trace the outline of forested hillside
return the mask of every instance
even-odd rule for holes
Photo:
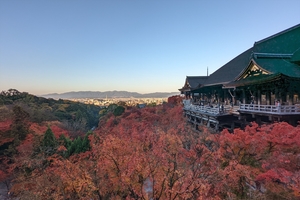
[[[25,92],[20,92],[14,89],[11,89],[7,91],[2,91],[0,94],[0,120],[10,119],[13,114],[13,108],[16,106],[21,107],[24,111],[28,113],[28,120],[32,122],[38,123],[46,121],[54,121],[56,120],[62,122],[69,129],[73,131],[85,131],[90,129],[98,125],[100,107],[93,105],[88,105],[81,103],[61,99],[57,100],[34,96]]]
[[[140,109],[136,108],[127,108],[116,115],[108,113],[100,119],[98,128],[93,131],[74,139],[69,137],[70,132],[61,128],[54,122],[46,124],[40,123],[32,123],[25,111],[17,107],[11,111],[13,115],[9,125],[4,123],[5,118],[1,118],[0,131],[1,135],[12,134],[12,138],[7,138],[7,142],[13,142],[12,151],[5,150],[1,155],[0,181],[6,182],[10,189],[9,196],[21,199],[300,199],[300,127],[293,127],[286,123],[280,123],[259,127],[256,123],[244,130],[236,129],[233,134],[225,130],[218,134],[211,134],[205,127],[199,132],[193,130],[183,117],[182,108],[179,97],[171,97],[168,104]],[[8,105],[6,99],[4,105]]]

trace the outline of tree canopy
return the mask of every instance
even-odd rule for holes
[[[232,134],[225,130],[218,134],[213,134],[205,127],[201,127],[200,132],[192,129],[183,117],[182,108],[177,102],[176,98],[160,106],[128,109],[116,117],[112,114],[103,119],[101,126],[83,136],[72,138],[54,125],[31,125],[28,133],[16,148],[17,152],[8,157],[0,157],[3,164],[0,169],[1,180],[13,180],[10,193],[13,197],[24,199],[300,199],[300,174],[299,169],[300,147],[300,126],[295,127],[283,122],[260,126],[254,123],[242,130],[236,128]],[[47,153],[47,147],[51,147],[52,153]]]

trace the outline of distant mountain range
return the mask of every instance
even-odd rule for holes
[[[169,92],[171,93],[163,92],[157,92],[153,93],[141,94],[136,92],[120,91],[107,91],[103,92],[95,91],[81,91],[77,92],[70,92],[62,93],[60,94],[56,93],[41,95],[42,97],[49,98],[58,99],[62,99],[91,98],[132,98],[130,97],[137,98],[166,98],[174,95],[178,95],[180,93],[178,92]]]

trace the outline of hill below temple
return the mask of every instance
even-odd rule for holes
[[[80,91],[76,92],[72,92],[60,93],[62,94],[55,93],[42,95],[40,96],[47,98],[62,99],[66,99],[85,98],[132,98],[130,97],[137,98],[166,98],[174,95],[178,95],[178,92],[157,92],[153,93],[141,94],[136,92],[120,91],[107,91],[103,92],[97,91]]]

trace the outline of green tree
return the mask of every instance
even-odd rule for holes
[[[42,147],[45,153],[49,155],[51,155],[55,152],[58,145],[58,144],[54,135],[50,127],[49,126],[44,135],[44,137],[42,141]]]
[[[146,105],[149,107],[155,107],[157,104],[154,102],[152,102]]]
[[[13,122],[11,126],[11,132],[15,139],[19,140],[21,141],[25,139],[29,131],[29,125],[27,122],[29,115],[22,107],[18,106],[14,106],[13,109]]]
[[[119,107],[116,107],[114,111],[113,110],[113,114],[116,116],[118,116],[122,115],[125,110],[126,109],[122,106],[117,106]]]
[[[18,106],[14,106],[13,109],[13,121],[11,125],[10,126],[10,131],[9,136],[10,138],[14,138],[13,142],[9,146],[5,151],[4,154],[6,155],[10,155],[10,156],[16,153],[17,152],[16,148],[26,137],[29,132],[29,126],[28,121],[29,115],[22,107]]]
[[[60,135],[59,139],[59,143],[67,148],[72,144],[72,140],[71,142],[70,138],[66,137],[63,133],[62,135]]]
[[[65,155],[63,156],[68,157],[72,155],[72,154],[76,154],[90,150],[91,146],[90,147],[90,142],[88,138],[89,135],[93,133],[89,131],[85,136],[83,139],[80,137],[75,138],[73,141],[67,137],[66,137],[63,135],[60,136],[59,140],[60,144],[66,147],[67,151]]]
[[[119,101],[117,104],[120,106],[126,107],[126,102],[122,101]]]

